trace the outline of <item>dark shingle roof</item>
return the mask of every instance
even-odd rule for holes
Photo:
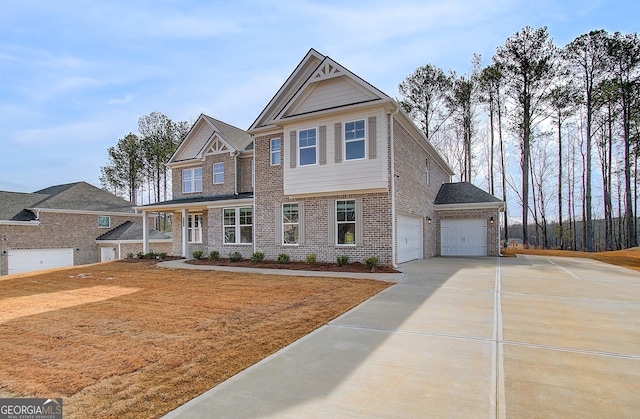
[[[36,203],[41,201],[48,196],[46,195],[35,193],[21,193],[4,191],[0,191],[0,220],[30,221],[23,219],[25,214],[21,214],[24,209],[32,207]],[[20,217],[16,218],[20,213]]]
[[[225,140],[233,147],[238,150],[245,150],[251,144],[253,140],[252,136],[245,131],[241,129],[216,119],[204,114],[201,115],[215,126]]]
[[[31,208],[54,209],[83,210],[88,211],[113,212],[134,213],[133,205],[129,202],[106,191],[84,182],[78,182],[69,184],[50,187],[36,192],[36,193],[48,195],[47,197],[33,206]]]
[[[129,221],[126,222],[98,237],[96,240],[110,241],[119,240],[143,240],[143,227],[140,223]],[[171,239],[171,236],[157,230],[149,229],[149,240],[156,240]]]
[[[437,205],[452,204],[501,203],[501,200],[486,192],[474,185],[468,182],[460,182],[458,183],[448,183],[442,184],[434,203]]]
[[[0,220],[26,221],[35,220],[35,215],[28,209],[49,209],[106,212],[134,213],[133,207],[131,203],[110,193],[85,182],[78,182],[68,184],[52,186],[32,193],[20,193],[4,191],[0,191]]]

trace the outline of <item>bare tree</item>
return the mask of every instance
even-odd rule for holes
[[[529,180],[530,150],[535,120],[541,116],[542,101],[554,75],[556,50],[548,34],[546,27],[535,29],[528,26],[508,38],[504,45],[498,48],[493,62],[500,64],[506,77],[507,91],[516,103],[515,114],[521,133],[521,152],[523,215],[523,241],[526,247],[529,241],[529,236],[527,227],[529,207]]]

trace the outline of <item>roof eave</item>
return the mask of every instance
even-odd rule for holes
[[[455,210],[478,209],[497,209],[500,211],[504,211],[505,205],[503,201],[499,201],[497,202],[468,203],[444,204],[435,204],[434,207],[435,211]]]

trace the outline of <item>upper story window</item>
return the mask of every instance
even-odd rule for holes
[[[309,165],[313,165],[317,164],[317,132],[315,127],[310,129],[298,131],[299,162],[299,166]]]
[[[194,168],[190,169],[182,169],[182,192],[187,193],[202,192],[202,168]]]
[[[357,121],[347,122],[345,124],[345,159],[350,160],[365,159],[365,120],[357,120]]]
[[[224,182],[224,164],[223,162],[221,163],[214,163],[213,166],[213,184],[223,184]]]
[[[281,163],[281,139],[279,138],[275,138],[270,140],[270,147],[271,165],[280,165]]]
[[[110,226],[110,217],[108,216],[98,216],[98,227],[101,228],[109,228]]]

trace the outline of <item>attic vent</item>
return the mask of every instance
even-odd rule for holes
[[[229,150],[225,143],[218,138],[215,138],[207,149],[207,150],[204,155],[217,154],[218,154],[229,151]]]
[[[315,73],[312,78],[314,81],[318,81],[338,76],[342,74],[339,68],[337,68],[334,64],[327,62],[322,65]]]

